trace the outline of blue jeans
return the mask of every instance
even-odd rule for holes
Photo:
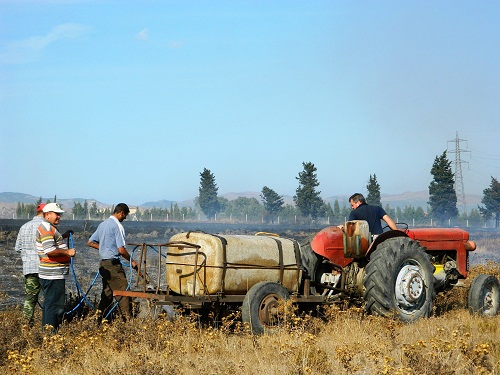
[[[44,292],[44,303],[42,317],[42,328],[49,324],[56,332],[62,322],[64,314],[65,296],[65,279],[49,280],[40,278],[40,283]]]

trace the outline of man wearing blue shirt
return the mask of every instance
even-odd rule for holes
[[[88,246],[99,250],[100,258],[101,258],[99,272],[102,278],[103,288],[98,309],[102,312],[104,318],[106,317],[113,305],[113,290],[126,290],[128,286],[128,281],[120,260],[120,256],[131,262],[132,268],[137,269],[137,263],[131,259],[126,247],[125,232],[121,222],[125,220],[130,211],[128,206],[124,203],[119,203],[115,208],[113,213],[108,219],[101,223],[89,239]],[[121,297],[118,302],[118,310],[124,320],[128,320],[131,316],[131,306],[129,297]]]

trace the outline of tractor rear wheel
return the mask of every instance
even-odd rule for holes
[[[280,301],[289,300],[289,292],[281,285],[274,282],[259,282],[251,287],[244,299],[242,307],[242,319],[244,323],[248,323],[251,329],[254,334],[261,334],[267,332],[271,332],[279,326],[281,319],[278,308]]]
[[[481,274],[473,280],[468,295],[468,300],[469,310],[471,314],[478,314],[484,316],[494,316],[499,312],[500,290],[499,280],[495,276]]]
[[[384,316],[393,316],[405,322],[412,322],[424,317],[429,317],[431,313],[435,294],[433,282],[434,267],[430,261],[425,251],[417,242],[405,237],[395,237],[382,242],[372,254],[366,268],[366,272],[363,282],[365,289],[366,310],[371,313]]]

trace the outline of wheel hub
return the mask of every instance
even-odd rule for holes
[[[266,325],[270,326],[275,325],[278,319],[278,307],[279,301],[278,303],[279,296],[275,294],[270,294],[263,299],[260,305],[259,310],[259,319]]]
[[[407,307],[411,307],[415,305],[422,295],[424,291],[424,281],[421,273],[418,267],[414,265],[405,265],[400,271],[396,280],[395,295],[397,301],[400,306]]]
[[[493,304],[494,297],[493,292],[490,290],[489,290],[485,293],[484,300],[484,310],[487,312],[493,309],[494,307],[494,302]]]

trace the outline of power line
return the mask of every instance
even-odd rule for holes
[[[462,150],[460,147],[460,142],[467,142],[466,140],[460,139],[456,131],[456,139],[451,140],[447,142],[452,142],[455,144],[455,148],[453,151],[449,151],[449,153],[455,153],[455,162],[454,160],[455,168],[455,191],[457,195],[457,198],[459,198],[458,205],[461,206],[464,214],[467,215],[465,194],[463,180],[461,163],[469,163],[461,160],[461,152],[471,152],[467,150]]]
[[[495,161],[500,160],[500,156],[482,151],[483,150],[469,149],[474,153],[475,157],[476,158],[486,160],[490,160]]]

